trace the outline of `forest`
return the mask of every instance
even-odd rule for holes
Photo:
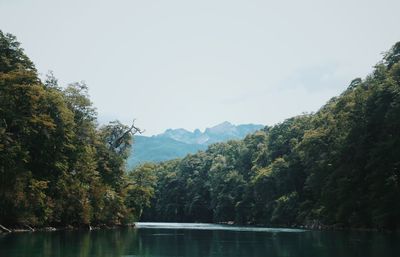
[[[112,121],[108,125],[98,126],[96,110],[89,99],[88,88],[84,83],[73,83],[63,88],[59,86],[56,78],[50,72],[43,81],[38,77],[38,73],[33,63],[25,54],[15,36],[0,31],[0,224],[6,225],[45,226],[54,226],[113,225],[125,224],[137,220],[140,214],[140,206],[148,201],[149,193],[135,183],[134,176],[125,170],[125,161],[129,154],[132,143],[132,135],[142,131],[133,125],[127,126],[117,121]]]
[[[26,55],[14,36],[0,31],[0,225],[22,224],[33,226],[46,226],[124,224],[139,220],[148,221],[205,222],[281,226],[300,226],[313,223],[340,228],[400,229],[400,42],[393,46],[365,79],[355,78],[342,94],[333,98],[316,112],[297,116],[250,134],[245,139],[213,144],[206,150],[179,159],[156,163],[146,163],[130,171],[126,171],[126,161],[133,143],[134,135],[142,131],[134,125],[125,125],[115,121],[99,127],[96,110],[90,100],[87,86],[80,82],[61,87],[51,72],[41,80],[33,63]]]
[[[206,222],[285,226],[305,226],[315,228],[325,227],[330,228],[383,229],[395,230],[400,229],[400,41],[384,54],[383,60],[374,66],[373,72],[364,79],[355,78],[342,94],[331,99],[315,113],[299,115],[249,135],[243,140],[213,144],[206,150],[179,159],[156,164],[146,164],[136,169],[139,173],[147,172],[157,177],[154,197],[143,213],[142,220],[149,221]]]

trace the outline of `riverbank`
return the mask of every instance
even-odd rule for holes
[[[349,231],[372,232],[383,232],[387,233],[396,232],[400,232],[396,230],[370,228],[346,227],[340,224],[328,225],[323,224],[317,220],[313,220],[301,225],[294,224],[290,225],[250,224],[238,224],[232,221],[215,223],[230,226],[248,226],[252,227],[283,228],[301,229],[313,231]],[[101,225],[83,225],[75,226],[71,225],[61,226],[52,226],[34,227],[27,225],[23,224],[19,224],[10,226],[4,226],[0,224],[0,234],[14,233],[25,232],[42,232],[65,231],[75,231],[77,230],[88,231],[106,229],[114,229],[131,227],[135,227],[135,223],[131,223],[122,225],[121,224],[115,225],[99,224]]]
[[[252,223],[246,224],[240,224],[233,221],[223,222],[219,222],[218,224],[228,225],[241,226],[267,227],[272,228],[285,228],[302,229],[314,231],[349,231],[372,232],[400,232],[399,230],[391,229],[393,230],[382,228],[375,228],[353,227],[347,227],[342,224],[337,224],[327,225],[318,220],[311,220],[301,224],[250,224]]]
[[[75,226],[71,225],[61,226],[52,226],[34,227],[24,224],[18,224],[6,226],[0,224],[0,235],[1,233],[5,234],[9,233],[30,232],[44,232],[63,231],[67,231],[84,230],[88,231],[104,229],[116,229],[126,227],[135,227],[135,223],[129,223],[131,224],[127,224],[121,225],[122,224],[114,225],[101,224],[99,225],[81,225]]]

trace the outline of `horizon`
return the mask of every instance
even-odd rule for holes
[[[392,0],[365,3],[356,0],[325,3],[314,1],[292,2],[289,8],[287,3],[251,1],[204,1],[196,3],[178,0],[145,2],[139,1],[72,1],[54,2],[49,0],[33,1],[4,1],[0,3],[0,20],[3,32],[15,35],[27,54],[35,64],[42,77],[49,71],[53,71],[61,86],[78,81],[86,81],[92,101],[97,109],[100,125],[116,119],[128,124],[135,118],[137,126],[145,130],[144,135],[149,136],[163,133],[167,128],[203,129],[224,120],[237,124],[255,123],[271,126],[299,114],[315,112],[330,99],[344,91],[352,80],[359,77],[364,79],[381,59],[384,52],[400,39],[399,17],[400,2]]]

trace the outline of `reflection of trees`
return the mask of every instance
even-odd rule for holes
[[[218,257],[227,256],[231,257],[242,256],[270,257],[279,256],[298,256],[302,257],[317,256],[325,257],[338,256],[346,257],[355,256],[395,256],[399,249],[398,242],[399,236],[394,234],[390,235],[377,233],[355,232],[321,232],[317,231],[300,233],[276,233],[254,232],[222,231],[190,230],[158,229],[136,229],[128,228],[111,230],[58,232],[9,234],[0,238],[0,257],[13,257],[17,256],[44,257],[56,256],[69,257],[85,257],[94,256],[98,257],[131,255],[144,257],[167,256],[186,256],[195,257],[214,256]]]
[[[113,230],[86,231],[54,232],[13,234],[8,235],[0,239],[0,247],[3,251],[0,251],[0,256],[29,256],[33,257],[74,256],[84,257],[89,256],[118,256],[125,255],[129,250],[133,250],[137,245],[137,232],[133,229],[117,229]]]

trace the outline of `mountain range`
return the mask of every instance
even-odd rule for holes
[[[203,132],[198,129],[191,131],[182,128],[176,129],[168,129],[163,133],[151,136],[142,136],[140,135],[134,136],[134,141],[133,148],[127,162],[129,169],[145,162],[158,162],[182,157],[190,153],[194,153],[201,150],[205,150],[207,146],[214,143],[223,142],[234,139],[242,139],[247,135],[263,128],[265,125],[253,124],[234,125],[226,121],[210,128],[206,128]]]

